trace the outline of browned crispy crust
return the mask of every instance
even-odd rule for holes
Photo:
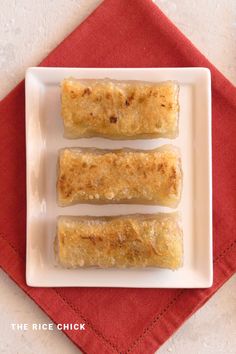
[[[74,138],[98,136],[114,139],[156,138],[160,137],[175,138],[178,133],[178,114],[179,110],[178,95],[179,88],[177,83],[169,81],[161,83],[154,83],[134,81],[98,80],[85,80],[65,79],[61,85],[62,114],[64,125],[64,135],[68,138]]]
[[[182,232],[179,222],[177,214],[161,214],[145,215],[137,214],[133,215],[110,217],[89,217],[83,216],[79,217],[61,216],[58,218],[57,229],[57,235],[55,241],[55,248],[58,260],[61,265],[68,268],[86,267],[93,266],[104,268],[111,267],[158,267],[176,269],[182,266],[183,252]]]
[[[182,183],[182,174],[180,156],[178,150],[170,145],[167,145],[160,148],[148,151],[127,149],[119,150],[103,150],[87,148],[85,149],[64,149],[59,152],[58,167],[57,192],[59,205],[62,206],[79,203],[101,203],[99,204],[114,203],[153,204],[175,207],[180,200]]]

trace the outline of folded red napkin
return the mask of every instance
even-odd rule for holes
[[[236,271],[236,242],[235,227],[236,205],[236,166],[235,162],[236,150],[236,90],[175,27],[150,0],[105,0],[97,10],[50,54],[40,65],[45,66],[102,67],[170,67],[202,66],[210,68],[212,74],[213,92],[213,163],[214,205],[214,285],[209,289],[185,290],[169,289],[58,288],[30,288],[25,285],[25,252],[26,216],[25,183],[24,83],[20,83],[0,104],[0,167],[1,222],[0,241],[0,265],[9,275],[50,317],[55,323],[67,323],[86,322],[86,331],[65,331],[69,338],[86,353],[152,353],[194,312],[205,303],[224,282]]]

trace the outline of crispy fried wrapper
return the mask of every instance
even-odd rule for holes
[[[178,98],[179,92],[179,86],[177,82],[168,81],[160,83],[135,81],[119,81],[106,79],[100,80],[78,80],[72,78],[64,80],[61,84],[61,110],[64,126],[64,137],[72,139],[86,137],[93,137],[97,136],[114,139],[175,138],[178,134],[179,106]]]
[[[161,213],[157,214],[136,214],[124,216],[97,217],[79,216],[59,216],[57,223],[57,234],[55,240],[55,249],[57,260],[62,267],[69,268],[91,267],[106,268],[115,267],[119,268],[138,267],[156,267],[167,268],[175,270],[181,267],[183,262],[183,242],[182,231],[177,213]]]
[[[176,207],[180,201],[182,185],[182,174],[181,161],[179,150],[171,145],[166,145],[160,148],[152,150],[136,150],[132,149],[112,150],[105,150],[89,148],[83,148],[63,149],[59,151],[58,166],[57,191],[58,203],[61,207],[81,203],[106,204],[115,203],[148,204]]]

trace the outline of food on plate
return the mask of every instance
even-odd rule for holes
[[[101,268],[118,267],[116,268],[137,267],[159,267],[164,268],[177,269],[182,266],[183,258],[183,250],[182,231],[179,221],[179,217],[177,213],[144,214],[137,214],[122,216],[96,217],[80,216],[59,216],[57,223],[57,234],[55,240],[55,250],[58,261],[63,267],[69,268],[88,267],[93,266]]]
[[[68,148],[60,150],[58,162],[57,194],[58,198],[58,205],[63,206],[80,203],[107,204],[114,203],[149,204],[176,207],[180,200],[182,185],[182,178],[181,159],[178,149],[169,144],[153,150],[135,150],[131,149],[111,150],[104,150],[92,148]]]
[[[82,79],[78,80],[70,78],[62,81],[61,86],[61,109],[64,125],[64,134],[66,138],[75,138],[99,136],[114,139],[161,138],[159,137],[174,138],[178,135],[179,101],[178,100],[179,87],[177,83],[172,81],[168,81],[160,83],[153,82],[131,81],[119,81],[107,79]]]

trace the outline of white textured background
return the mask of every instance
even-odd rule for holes
[[[101,2],[101,0],[0,0],[0,98],[4,97],[24,76],[25,69],[29,66],[35,66]],[[224,74],[230,80],[236,85],[236,0],[178,0],[174,1],[164,0],[156,0],[156,2],[163,11]],[[159,350],[157,354],[221,354],[236,354],[236,276],[233,276],[217,293],[209,302],[185,323]],[[10,323],[48,323],[50,319],[0,270],[0,354],[56,354],[60,353],[67,354],[79,353],[79,351],[63,333],[55,331],[25,332],[13,332],[10,328]]]

